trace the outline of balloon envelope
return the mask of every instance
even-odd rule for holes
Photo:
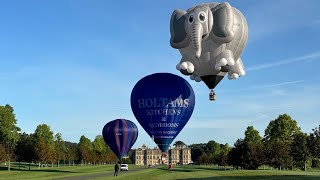
[[[245,75],[242,60],[240,56],[245,48],[248,37],[248,28],[246,19],[240,11],[226,2],[212,2],[208,3],[202,3],[193,7],[189,8],[185,11],[180,9],[175,10],[172,14],[170,22],[170,32],[171,36],[170,41],[170,45],[174,48],[179,50],[182,56],[181,60],[177,65],[180,72],[185,75],[193,75],[193,79],[198,82],[201,80],[207,85],[209,89],[214,89],[223,78],[225,75],[229,74],[229,79],[235,79],[241,76]],[[196,17],[205,16],[205,19],[195,18],[190,19],[191,16]],[[236,75],[231,75],[235,73]]]
[[[195,105],[195,98],[193,90],[190,84],[185,80],[179,76],[168,73],[155,73],[147,76],[138,81],[134,87],[131,94],[131,108],[136,118],[141,125],[158,146],[162,152],[166,151],[171,143],[183,128],[191,116]]]
[[[135,142],[138,136],[138,130],[136,125],[132,122],[128,120],[122,119],[117,119],[107,123],[104,127],[102,133],[105,143],[107,144],[120,160],[121,160],[122,157],[126,155]]]

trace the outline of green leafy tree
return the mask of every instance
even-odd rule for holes
[[[5,161],[7,156],[6,155],[6,151],[5,147],[1,144],[0,145],[0,162],[3,161]]]
[[[198,158],[199,163],[201,164],[205,164],[206,165],[211,164],[211,159],[210,161],[211,158],[208,154],[204,153]]]
[[[317,127],[311,130],[314,132],[310,133],[310,134],[308,138],[308,147],[309,147],[312,158],[316,161],[320,160],[320,124],[319,127]]]
[[[311,155],[308,148],[308,144],[307,140],[308,138],[307,134],[303,133],[298,133],[293,136],[294,139],[291,145],[291,151],[293,159],[294,162],[296,166],[303,170],[307,170],[307,161],[310,160],[311,156]]]
[[[258,167],[262,165],[265,161],[263,150],[264,150],[264,147],[261,140],[262,140],[262,137],[260,135],[258,130],[254,129],[254,127],[252,126],[248,126],[245,132],[245,136],[244,140],[245,146],[245,151],[243,162],[242,164],[244,169],[258,169]]]
[[[212,140],[208,142],[205,147],[205,153],[210,157],[209,159],[210,163],[215,164],[213,163],[217,163],[216,160],[221,152],[221,149],[220,144]]]
[[[263,150],[264,150],[264,147],[262,143],[256,143],[248,142],[244,142],[244,150],[242,166],[245,169],[257,170],[265,161]]]
[[[289,115],[285,114],[281,114],[283,115],[279,115],[277,119],[271,121],[267,127],[265,131],[265,140],[271,140],[278,139],[282,141],[292,141],[293,137],[294,134],[302,132],[300,131],[300,127],[298,127],[296,120],[292,119]]]
[[[231,165],[237,169],[240,167],[241,168],[242,168],[243,160],[243,155],[245,152],[245,143],[243,139],[238,139],[235,143],[233,148],[231,148],[230,152],[228,154],[228,164]]]
[[[244,140],[240,139],[239,138],[235,144],[235,147],[231,149],[230,153],[228,155],[229,164],[232,165],[237,168],[241,167],[241,169],[249,169],[254,170],[258,169],[258,167],[262,165],[264,161],[263,147],[262,143],[258,142],[256,143],[252,142],[248,142]]]
[[[50,152],[50,148],[46,142],[43,138],[39,138],[41,139],[37,140],[35,148],[36,149],[35,153],[36,151],[36,158],[39,163],[39,168],[40,166],[40,164],[46,164],[46,166],[49,161],[50,163],[51,157]]]
[[[193,144],[189,145],[189,147],[191,150],[191,159],[195,161],[196,164],[200,164],[199,159],[200,156],[204,153],[205,153],[205,148],[206,144],[205,143],[202,143],[198,144]]]
[[[54,139],[53,132],[47,124],[42,124],[38,125],[35,131],[34,135],[37,140],[42,139],[48,144],[53,145],[54,145]]]
[[[259,131],[255,130],[253,126],[248,126],[245,132],[245,136],[244,141],[250,143],[260,143],[262,139],[262,138],[259,133]]]
[[[82,135],[79,141],[79,145],[78,143],[80,155],[82,161],[85,165],[92,160],[92,155],[91,153],[93,149],[91,141],[83,135]]]
[[[11,160],[14,150],[15,147],[19,139],[19,134],[20,128],[16,126],[17,121],[15,117],[14,110],[10,105],[6,104],[5,106],[0,106],[0,142],[4,147],[6,151],[5,153],[6,157],[6,160],[8,160],[8,171],[10,171]]]
[[[49,162],[53,164],[55,162],[56,158],[55,145],[54,141],[53,132],[47,124],[42,124],[38,125],[35,131],[34,135],[36,142],[36,153],[37,159],[39,163],[39,167],[40,167],[40,163],[49,163]]]
[[[182,147],[186,145],[184,142],[180,141],[177,141],[172,145],[178,147]]]
[[[220,146],[221,150],[219,155],[218,153],[218,157],[217,155],[215,162],[216,161],[219,166],[226,166],[228,163],[228,154],[231,149],[228,144],[221,144]]]
[[[56,156],[58,164],[58,168],[60,165],[60,161],[65,161],[66,152],[67,150],[64,142],[62,138],[62,134],[61,133],[57,133],[54,137],[55,148],[56,152]]]
[[[291,145],[286,142],[282,141],[278,139],[274,139],[274,140],[267,141],[265,144],[265,154],[267,161],[269,165],[280,170],[283,169],[292,169],[293,165],[293,159],[291,155]]]
[[[35,160],[36,157],[35,152],[35,140],[33,135],[25,134],[27,133],[21,133],[20,136],[19,140],[17,143],[15,151],[16,159],[19,162],[29,162],[29,171],[30,169],[30,163]]]
[[[66,158],[68,161],[70,167],[72,163],[73,167],[76,160],[77,162],[78,158],[78,146],[76,145],[72,145],[68,147],[67,146],[66,156],[67,156]]]
[[[96,160],[101,164],[103,162],[105,158],[103,157],[105,153],[107,150],[106,145],[104,141],[102,136],[100,135],[98,135],[93,142],[94,143],[92,143],[96,158],[97,158]]]

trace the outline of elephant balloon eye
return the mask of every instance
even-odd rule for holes
[[[199,20],[202,22],[204,22],[206,18],[205,17],[204,11],[203,13],[202,11],[199,15]]]
[[[189,23],[192,23],[194,19],[193,15],[190,15],[189,18]]]

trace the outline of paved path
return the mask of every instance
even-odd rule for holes
[[[113,172],[105,172],[106,173],[89,174],[91,175],[76,176],[70,177],[58,178],[55,180],[86,180],[94,178],[103,177],[108,177],[113,176]],[[146,169],[145,167],[140,167],[142,168],[137,168],[127,171],[120,171],[118,172],[118,176],[121,176],[121,174],[134,172]]]

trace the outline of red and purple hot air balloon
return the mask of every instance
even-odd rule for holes
[[[121,160],[123,156],[126,156],[128,152],[135,142],[138,136],[138,129],[137,127],[132,121],[124,119],[117,119],[107,123],[104,127],[102,131],[103,138],[106,144],[107,144],[120,160]]]

